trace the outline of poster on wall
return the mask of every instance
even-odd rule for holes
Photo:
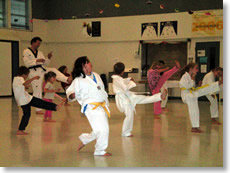
[[[198,57],[206,56],[205,55],[205,50],[198,50],[197,53]]]
[[[157,38],[158,36],[158,23],[142,23],[142,27],[141,31],[142,29],[141,35],[142,39],[148,39]]]
[[[83,25],[82,31],[83,37],[100,37],[101,35],[101,22],[99,21],[95,21],[97,22],[84,22]]]
[[[177,29],[178,25],[177,27],[178,22],[176,21],[166,21],[164,22],[160,22],[160,36],[168,37],[172,37],[177,36]]]
[[[197,12],[192,15],[192,34],[193,38],[195,36],[223,36],[223,12],[221,11],[199,11],[201,12]]]

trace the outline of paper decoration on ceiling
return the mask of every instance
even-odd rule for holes
[[[14,22],[18,22],[18,19],[14,19]]]
[[[104,12],[101,8],[101,10],[99,10],[99,13],[102,14]]]
[[[148,0],[146,3],[149,5],[152,4],[152,0]]]
[[[114,6],[117,8],[121,7],[120,6],[117,2]]]
[[[210,12],[206,12],[205,15],[210,16],[212,14]]]
[[[194,12],[191,10],[188,11],[189,14],[193,14]]]
[[[160,36],[167,37],[175,37],[177,34],[177,21],[168,21],[164,22],[161,22],[160,25]]]
[[[82,33],[83,31],[83,36],[86,37],[100,37],[101,35],[101,23],[100,21],[96,21],[94,22],[87,22],[89,23],[84,22],[83,24]]]
[[[77,19],[77,16],[72,16],[72,19]]]
[[[150,39],[157,38],[158,36],[158,23],[142,23],[142,34],[141,32],[142,39]]]
[[[160,6],[160,9],[165,9],[165,7],[162,3]]]
[[[59,17],[58,21],[62,21],[64,19],[60,18]]]
[[[30,19],[29,22],[32,23],[33,23],[33,19]]]
[[[179,9],[180,8],[175,8],[174,11],[176,12],[180,12]]]
[[[91,14],[87,13],[86,12],[85,17],[89,17],[90,15]]]

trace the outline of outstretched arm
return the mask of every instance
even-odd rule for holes
[[[36,76],[24,82],[23,84],[26,88],[29,87],[29,86],[33,80],[37,80],[40,79],[40,76]]]

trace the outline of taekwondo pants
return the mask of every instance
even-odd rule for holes
[[[152,92],[152,94],[156,94],[156,93],[160,92],[160,90],[164,84],[172,75],[178,71],[178,69],[174,67],[174,68],[171,69],[163,73],[163,74],[159,80],[157,85],[155,89]],[[161,104],[160,100],[159,102],[155,102],[153,105],[154,111],[154,115],[158,115],[162,113]]]
[[[133,122],[134,118],[135,106],[137,104],[145,104],[157,102],[161,100],[161,94],[159,93],[152,96],[136,95],[133,94],[131,98],[132,99],[132,103],[135,103],[133,104],[125,104],[125,112],[124,112],[126,116],[123,123],[122,132],[122,136],[130,136],[133,128]]]
[[[51,71],[55,73],[56,75],[57,80],[59,80],[59,81],[67,83],[67,81],[68,77],[67,77],[56,69],[57,68],[46,68],[46,71],[45,71],[41,68],[36,68],[36,72],[34,69],[30,69],[29,78],[30,79],[36,76],[40,76],[40,79],[32,81],[31,85],[32,85],[33,92],[33,96],[37,97],[38,98],[42,99],[42,83],[44,78],[44,74],[49,72]],[[40,111],[42,109],[36,108],[36,111]]]
[[[107,152],[105,151],[108,146],[109,135],[109,131],[108,116],[102,107],[99,106],[97,109],[93,110],[91,109],[95,106],[88,104],[85,114],[89,122],[92,129],[92,132],[90,133],[82,133],[79,137],[79,138],[84,145],[85,145],[93,141],[94,140],[96,140],[94,155],[103,155]]]
[[[191,94],[190,92],[184,93],[185,91],[182,92],[182,96],[184,101],[187,105],[188,107],[189,113],[191,124],[193,128],[197,128],[200,127],[199,120],[200,116],[198,102],[198,97],[204,96],[209,94],[212,93],[219,91],[219,86],[218,82],[215,82],[207,87],[196,90],[198,91],[193,91]]]
[[[218,108],[218,104],[217,97],[214,98],[210,95],[206,95],[207,98],[210,102],[210,106],[211,118],[218,118],[219,116]]]

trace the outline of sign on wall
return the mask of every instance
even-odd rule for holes
[[[142,26],[142,39],[146,39],[157,38],[158,36],[158,23],[143,23]]]
[[[82,33],[84,37],[100,37],[101,35],[101,22],[99,21],[95,21],[97,22],[84,22],[83,24]]]
[[[197,12],[193,14],[192,19],[192,36],[222,36],[223,34],[223,13],[220,11],[210,11],[208,12]]]
[[[166,21],[164,22],[160,22],[160,36],[168,37],[172,37],[177,36],[177,21]]]

